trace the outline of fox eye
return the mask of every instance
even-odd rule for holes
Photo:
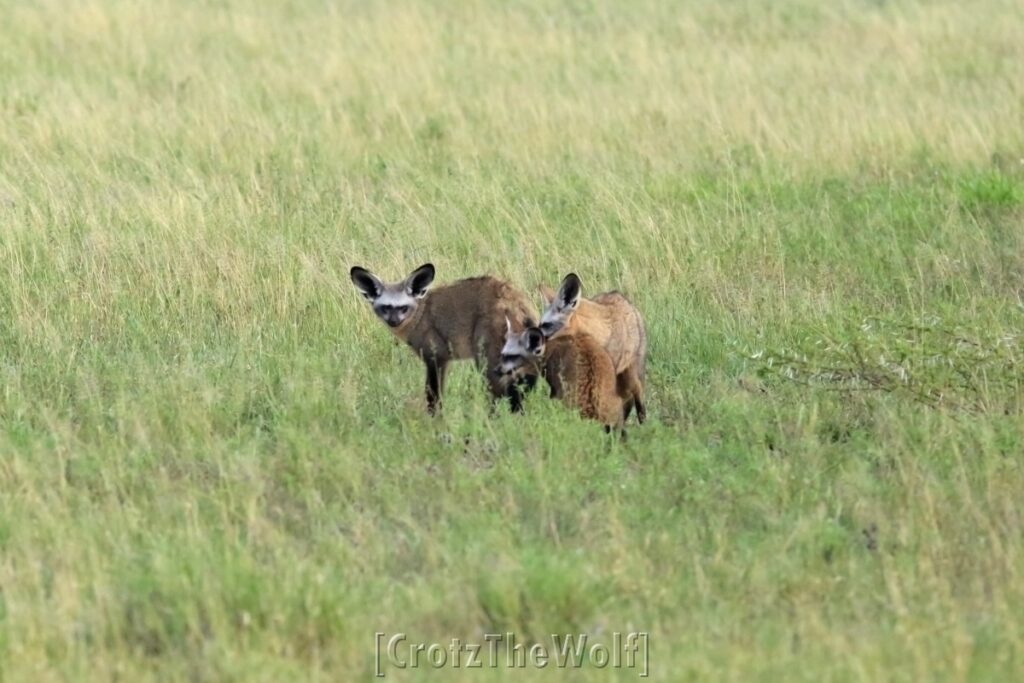
[[[406,305],[398,307],[398,312],[403,315],[407,314],[408,313],[410,308],[408,305]]]

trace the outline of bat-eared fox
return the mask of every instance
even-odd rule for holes
[[[625,418],[624,397],[628,395],[628,389],[619,386],[611,357],[591,335],[582,333],[546,339],[540,327],[530,327],[518,333],[509,323],[506,330],[506,341],[502,351],[502,372],[510,382],[521,372],[540,372],[551,387],[551,397],[561,399],[567,406],[577,409],[583,417],[599,421],[608,429],[621,428]]]
[[[505,382],[500,371],[501,352],[508,324],[518,331],[533,326],[538,317],[525,295],[507,283],[489,276],[469,278],[431,289],[435,274],[434,266],[428,263],[417,268],[405,279],[396,283],[385,283],[365,269],[358,266],[351,268],[350,276],[355,286],[370,303],[376,316],[387,325],[397,338],[407,343],[426,365],[426,399],[428,412],[432,414],[438,409],[448,363],[455,360],[473,359],[485,375],[490,392],[495,399],[508,396],[513,413],[521,410],[521,396],[518,385],[533,386],[537,374],[525,372],[514,382]]]
[[[623,390],[624,406],[623,420],[628,419],[630,413],[635,407],[638,422],[643,423],[647,416],[643,400],[643,383],[645,374],[646,334],[643,321],[637,309],[619,292],[613,291],[600,294],[591,299],[581,297],[581,281],[575,273],[569,273],[563,280],[556,293],[545,287],[540,289],[548,303],[541,317],[540,330],[549,342],[565,337],[583,334],[589,335],[611,358],[619,387]]]

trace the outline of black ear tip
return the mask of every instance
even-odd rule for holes
[[[574,273],[569,273],[564,278],[560,287],[560,293],[564,300],[568,301],[576,298],[581,290],[581,279]]]
[[[420,281],[426,280],[428,284],[435,278],[435,268],[433,264],[428,262],[415,269],[410,277]]]

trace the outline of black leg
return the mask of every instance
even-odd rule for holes
[[[549,398],[553,399],[560,399],[563,393],[561,380],[559,375],[551,373],[545,373],[544,376],[549,386],[550,390]]]
[[[637,416],[637,420],[639,424],[643,424],[646,419],[646,412],[645,408],[643,404],[638,397],[635,401],[635,405]]]
[[[426,394],[427,410],[430,415],[434,415],[440,406],[441,384],[445,367],[434,360],[424,359],[426,367]]]
[[[624,426],[616,428],[611,425],[604,425],[603,427],[605,435],[611,435],[614,431],[618,432],[621,443],[627,441],[627,435],[626,430]]]
[[[519,385],[523,387],[523,393],[527,394],[533,391],[536,385],[538,379],[536,374],[529,374],[523,376],[519,381]]]
[[[511,412],[515,413],[522,412],[522,397],[515,383],[510,383],[506,390],[506,395],[509,399],[511,408]]]

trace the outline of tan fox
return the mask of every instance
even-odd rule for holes
[[[537,315],[525,296],[506,282],[487,276],[465,279],[429,290],[435,276],[435,267],[428,263],[417,268],[403,281],[387,285],[363,267],[351,268],[350,276],[356,287],[371,304],[375,313],[399,339],[407,343],[426,365],[426,399],[428,412],[434,414],[439,407],[447,366],[450,361],[472,358],[484,373],[492,396],[496,399],[507,395],[514,413],[521,410],[521,396],[517,384],[531,388],[536,380],[536,373],[523,373],[518,382],[505,382],[500,371],[500,357],[507,325],[520,330],[535,324]]]
[[[592,299],[581,298],[581,281],[576,274],[570,273],[563,280],[556,293],[545,287],[540,289],[548,303],[541,317],[540,329],[549,341],[584,333],[593,338],[610,356],[614,366],[618,383],[625,390],[624,419],[628,419],[630,413],[635,407],[638,422],[643,423],[647,417],[643,399],[643,387],[646,357],[646,334],[643,321],[637,309],[619,292],[613,291],[600,294]]]
[[[520,332],[515,331],[509,321],[506,331],[506,340],[502,352],[501,371],[510,383],[522,372],[542,374],[551,389],[551,397],[561,399],[567,406],[577,409],[583,417],[601,422],[608,430],[621,428],[625,419],[624,402],[628,389],[619,385],[610,356],[592,336],[583,333],[546,339],[539,327],[530,327]]]

